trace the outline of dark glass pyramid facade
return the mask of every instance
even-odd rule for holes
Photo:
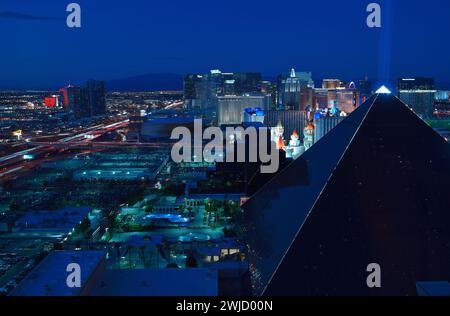
[[[395,96],[379,94],[371,98],[302,156],[281,172],[250,199],[244,206],[244,233],[247,239],[254,295],[416,295],[416,283],[422,281],[450,281],[450,145]],[[367,285],[367,265],[377,263],[381,268],[381,288],[370,289]]]

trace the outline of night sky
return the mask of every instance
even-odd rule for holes
[[[0,0],[0,89],[56,88],[64,84],[82,82],[90,78],[107,80],[152,73],[176,73],[203,72],[217,68],[226,71],[258,71],[270,78],[293,67],[300,71],[312,71],[316,81],[325,77],[336,77],[346,80],[360,80],[366,73],[376,82],[392,82],[397,76],[422,76],[435,77],[440,88],[450,88],[450,18],[450,0],[385,0],[381,1],[361,0],[280,0],[276,1],[250,0],[205,1],[201,0],[135,0],[121,1],[99,0]],[[369,29],[366,24],[366,5],[371,2],[382,3],[382,29]],[[77,1],[82,7],[82,29],[69,29],[66,25],[66,4]]]

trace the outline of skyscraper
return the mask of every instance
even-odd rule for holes
[[[435,87],[434,79],[430,78],[400,78],[397,85],[398,91],[398,97],[405,103],[413,109],[419,116],[423,118],[427,118],[431,116],[433,112],[433,107],[436,90]]]
[[[63,88],[59,90],[63,95],[63,103],[66,110],[67,111],[73,114],[73,116],[77,119],[85,117],[89,115],[88,107],[86,106],[85,93],[84,89],[78,86],[69,85],[69,86]]]
[[[312,100],[312,96],[311,91],[303,92],[303,98],[302,95],[302,89],[306,89],[314,87],[314,83],[312,79],[312,74],[309,72],[297,72],[292,68],[289,74],[282,74],[278,76],[278,108],[288,110],[302,110],[302,99],[303,101],[303,107],[308,101]]]
[[[86,99],[87,105],[89,112],[89,116],[96,116],[105,115],[106,111],[105,86],[103,81],[89,80],[86,85]]]
[[[189,100],[193,99],[197,99],[197,86],[199,82],[200,82],[202,78],[200,75],[194,74],[189,74],[185,76],[183,83],[184,84],[183,89],[184,95],[184,99]]]
[[[271,99],[272,101],[270,109],[274,109],[276,108],[277,96],[277,89],[276,84],[273,83],[269,81],[262,81],[261,86],[261,92],[262,94],[271,95]]]
[[[260,73],[225,73],[217,69],[205,74],[189,74],[184,79],[184,102],[186,108],[204,116],[215,118],[218,110],[218,96],[243,96],[248,95],[261,94],[261,85],[262,81]],[[251,107],[253,104],[249,104],[245,107]]]
[[[282,100],[284,109],[293,110],[300,110],[300,96],[302,84],[299,78],[296,77],[295,69],[292,69],[289,78],[287,78],[284,84],[284,88],[282,92]]]
[[[235,91],[236,95],[259,93],[261,93],[262,77],[260,73],[235,73],[234,76]]]
[[[222,94],[226,96],[232,95],[236,95],[236,88],[235,79],[225,79],[223,85],[223,90]]]
[[[450,145],[393,95],[376,94],[295,161],[278,174],[243,206],[244,235],[249,246],[248,257],[252,272],[254,293],[268,295],[363,295],[367,296],[390,295],[416,295],[416,282],[450,280],[450,196],[447,192],[450,182]],[[368,268],[373,262],[381,267],[382,288],[372,288],[367,285]]]
[[[369,98],[372,94],[372,84],[371,79],[370,81],[368,77],[366,74],[365,78],[359,81],[359,90],[363,99],[363,101],[364,101]]]

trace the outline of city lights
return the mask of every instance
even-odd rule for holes
[[[350,308],[364,315],[364,309],[353,308],[368,297],[450,296],[450,44],[448,40],[450,1],[308,1],[304,0],[258,1],[86,1],[10,1],[1,4],[0,95],[0,304],[14,300],[13,314],[19,306],[30,306],[37,311],[40,300],[46,304],[41,311],[72,312],[69,299],[59,307],[54,297],[112,297],[114,308],[124,313],[217,312],[274,311],[279,314],[301,314],[306,305],[320,306],[309,297],[336,298],[340,305],[349,296]],[[75,305],[89,304],[81,313],[95,313],[94,306],[107,307],[78,298]],[[26,297],[41,297],[26,304],[19,304]],[[124,297],[149,297],[128,302]]]

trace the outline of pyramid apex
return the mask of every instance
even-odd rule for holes
[[[391,92],[387,87],[383,85],[384,86],[382,86],[375,92],[378,94],[391,94]]]

